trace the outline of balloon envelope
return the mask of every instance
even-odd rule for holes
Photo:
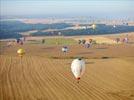
[[[17,53],[21,55],[23,55],[25,53],[24,49],[18,49]]]
[[[94,25],[93,23],[92,28],[95,29],[96,27],[95,23]]]
[[[62,52],[67,52],[68,50],[68,48],[66,47],[62,47]]]
[[[71,66],[71,70],[75,77],[75,78],[79,80],[81,76],[82,76],[85,71],[85,61],[81,59],[74,59],[72,62]]]

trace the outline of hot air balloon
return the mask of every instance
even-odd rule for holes
[[[116,25],[113,25],[113,28],[116,28]]]
[[[17,52],[20,57],[21,57],[25,54],[25,50],[20,48],[20,50],[19,48]]]
[[[62,47],[62,52],[67,52],[68,51],[68,47],[67,46],[63,46],[65,47]]]
[[[90,43],[88,41],[86,44],[85,42],[85,47],[88,48],[90,47]]]
[[[60,32],[58,32],[59,37],[61,35],[63,34]]]
[[[96,25],[94,23],[92,26],[93,29],[96,29]]]
[[[82,41],[80,40],[78,40],[78,44],[81,44]]]
[[[74,59],[72,62],[71,66],[71,70],[73,74],[78,81],[78,84],[81,77],[85,71],[85,61],[81,58],[76,58],[78,59]]]

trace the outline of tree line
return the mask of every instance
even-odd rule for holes
[[[94,29],[90,28],[80,29],[75,30],[73,29],[62,30],[47,32],[43,32],[43,30],[52,29],[65,29],[65,28],[74,26],[75,25],[65,23],[61,23],[45,24],[29,24],[23,23],[19,21],[0,21],[0,39],[9,38],[18,38],[22,37],[22,35],[18,33],[23,32],[25,32],[35,30],[36,30],[38,31],[30,34],[32,36],[49,36],[62,35],[66,36],[81,35],[96,35],[107,34],[111,34],[127,32],[134,32],[134,26],[122,25],[116,25],[116,27],[114,27],[111,25],[100,24],[96,24],[96,28]],[[85,24],[84,26],[86,26]]]

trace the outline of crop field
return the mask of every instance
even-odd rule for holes
[[[72,39],[67,40],[61,39],[55,41],[60,41],[58,45],[53,43],[54,40],[48,39],[47,45],[43,44],[29,41],[24,43],[24,45],[18,45],[20,44],[13,45],[9,47],[6,47],[6,42],[0,42],[1,47],[0,54],[0,100],[134,100],[134,48],[133,39],[131,40],[131,44],[121,44],[117,45],[113,44],[104,44],[100,45],[100,44],[93,45],[89,48],[85,48],[83,45],[79,45]],[[77,57],[84,57],[86,64],[86,70],[79,83],[78,84],[72,73],[70,67],[72,60]],[[21,59],[17,54],[17,51],[20,47],[21,48],[25,49],[26,53]],[[64,45],[68,45],[69,51],[66,53],[61,52],[61,47]],[[65,41],[63,44],[60,40]]]
[[[45,39],[45,43],[43,44],[48,45],[50,46],[51,45],[73,45],[78,43],[73,39],[69,38],[65,39],[67,38],[45,38],[44,41]],[[29,40],[29,42],[27,43],[34,44],[41,44],[42,42],[42,40]],[[42,39],[43,39],[43,38],[42,37]]]

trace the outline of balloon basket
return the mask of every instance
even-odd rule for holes
[[[23,55],[19,55],[19,56],[22,60]]]

